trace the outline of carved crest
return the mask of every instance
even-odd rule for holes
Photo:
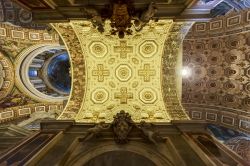
[[[137,10],[136,12],[133,2],[133,0],[111,0],[110,3],[107,8],[103,9],[93,8],[95,7],[88,6],[82,9],[82,11],[85,17],[91,21],[93,25],[99,32],[103,33],[104,31],[104,24],[106,19],[110,20],[111,22],[110,24],[111,28],[110,33],[113,35],[118,35],[119,38],[124,38],[126,34],[127,35],[132,35],[133,31],[132,30],[132,26],[134,26],[136,31],[140,31],[154,16],[157,11],[156,3],[152,2],[151,2],[145,10]]]
[[[132,20],[131,9],[132,8],[129,8],[131,2],[127,1],[118,0],[118,1],[113,4],[113,12],[111,18],[111,24],[110,24],[112,28],[111,33],[113,35],[114,35],[118,32],[119,39],[120,38],[124,38],[124,36],[125,34],[130,35],[132,34],[132,30],[130,29],[132,25],[131,20]]]
[[[114,121],[112,122],[112,126],[116,143],[123,144],[127,143],[128,141],[128,135],[133,127],[135,123],[134,123],[129,114],[122,110],[114,116]]]
[[[88,129],[86,132],[85,136],[81,138],[79,138],[79,142],[84,142],[89,140],[101,134],[104,130],[108,130],[112,129],[112,130],[114,134],[114,139],[116,143],[121,144],[125,144],[129,142],[128,138],[129,134],[133,128],[134,127],[140,130],[143,134],[145,138],[156,145],[159,142],[165,141],[165,139],[159,135],[160,134],[153,129],[153,124],[142,121],[138,124],[135,123],[132,119],[130,115],[123,110],[122,110],[114,116],[114,121],[110,124],[106,124],[105,122],[101,122],[97,124],[93,127]]]

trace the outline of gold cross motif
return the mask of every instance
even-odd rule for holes
[[[97,70],[93,70],[92,73],[93,76],[98,76],[98,82],[103,82],[104,80],[104,76],[109,76],[109,74],[110,74],[108,70],[104,70],[104,66],[102,64],[98,64],[97,66]]]
[[[144,68],[138,71],[138,75],[141,76],[145,77],[144,78],[144,81],[147,82],[151,81],[150,80],[150,77],[155,75],[155,70],[151,70],[150,68],[150,64],[144,64]]]
[[[122,87],[120,90],[120,92],[116,93],[115,94],[115,99],[120,99],[120,103],[123,104],[127,104],[127,100],[130,99],[134,98],[133,97],[133,93],[129,92],[128,94],[127,89],[126,87]]]
[[[114,51],[115,53],[119,53],[121,58],[127,58],[127,54],[129,53],[133,53],[133,46],[127,46],[127,41],[120,41],[120,46],[114,46]]]

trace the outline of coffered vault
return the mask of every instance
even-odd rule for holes
[[[182,54],[180,49],[183,37],[191,25],[190,23],[175,23],[171,20],[161,20],[157,22],[151,22],[141,31],[121,39],[115,36],[111,36],[109,32],[110,27],[108,22],[105,23],[105,33],[100,33],[92,27],[91,23],[87,21],[72,21],[69,23],[58,23],[53,25],[61,36],[68,50],[71,59],[72,89],[70,98],[65,109],[59,117],[59,119],[74,119],[79,122],[94,122],[103,121],[110,122],[115,114],[121,110],[124,110],[130,113],[134,121],[139,121],[143,120],[153,122],[167,122],[171,120],[189,119],[181,105],[179,98],[181,91],[181,78],[180,73]]]

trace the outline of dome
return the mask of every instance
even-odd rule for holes
[[[52,86],[58,90],[63,92],[65,93],[69,93],[71,88],[71,78],[69,72],[70,66],[68,53],[65,52],[54,57],[52,59],[48,65],[47,72],[48,79]]]

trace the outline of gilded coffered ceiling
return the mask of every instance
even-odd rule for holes
[[[178,75],[174,72],[166,74],[170,77],[166,80],[162,65],[163,61],[168,60],[174,69],[177,67],[178,58],[170,58],[175,55],[181,56],[178,52],[178,47],[181,43],[181,38],[175,41],[172,35],[172,43],[165,39],[171,37],[169,31],[173,28],[175,23],[171,20],[161,20],[158,22],[152,22],[141,31],[125,37],[124,39],[120,39],[116,36],[111,36],[108,30],[103,33],[99,33],[96,29],[93,28],[91,23],[87,21],[78,21],[62,24],[54,24],[55,29],[59,32],[68,48],[71,57],[72,67],[73,87],[70,99],[64,111],[58,119],[74,119],[79,122],[90,122],[105,121],[110,122],[115,114],[121,110],[124,110],[130,113],[135,121],[146,120],[144,121],[167,122],[173,119],[188,119],[181,106],[178,96],[180,88],[176,85],[182,83],[178,81]],[[172,50],[166,50],[166,44],[171,45]],[[105,30],[110,28],[109,23],[105,23]],[[174,110],[177,115],[179,111],[179,116],[170,114]],[[177,33],[182,24],[174,28],[178,28]],[[75,40],[78,44],[71,45]],[[163,102],[167,98],[169,102]],[[169,91],[165,93],[163,96],[163,91]],[[177,36],[179,36],[173,32]]]
[[[183,78],[182,89],[182,104],[192,119],[201,120],[206,120],[211,123],[218,124],[238,130],[249,133],[250,121],[250,114],[249,110],[250,106],[249,75],[250,35],[249,31],[250,23],[249,11],[242,11],[237,13],[235,12],[223,17],[219,17],[207,22],[195,23],[183,42],[183,65],[191,70],[191,75],[187,78]]]

